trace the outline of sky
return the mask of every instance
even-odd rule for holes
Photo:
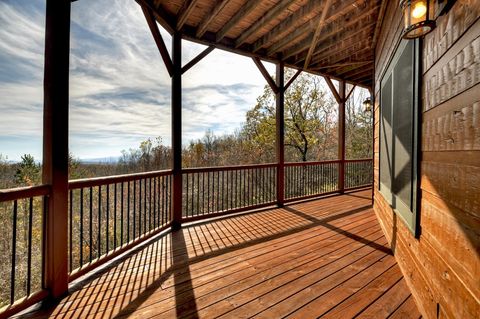
[[[70,150],[74,156],[82,159],[118,157],[122,149],[137,148],[142,140],[160,137],[169,146],[171,134],[170,80],[139,5],[134,0],[81,0],[72,3],[70,71],[70,101],[69,136]],[[31,154],[39,161],[42,157],[43,60],[44,45],[45,0],[0,0],[0,154],[12,161],[17,161],[25,153]],[[266,83],[251,59],[219,50],[215,50],[183,75],[183,119],[182,128],[184,145],[191,140],[201,138],[208,129],[218,135],[234,132],[244,120],[246,111],[252,108]],[[192,42],[182,41],[182,63],[186,64],[206,47]],[[167,47],[171,48],[171,36],[161,28]],[[266,69],[273,75],[275,65],[265,62]]]

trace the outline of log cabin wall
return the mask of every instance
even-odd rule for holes
[[[421,233],[416,239],[402,221],[393,211],[378,189],[379,181],[379,97],[381,77],[400,40],[403,26],[398,1],[389,1],[375,53],[375,179],[374,204],[375,212],[410,287],[421,312],[427,318],[480,318],[480,120],[480,0],[457,1],[449,13],[437,19],[437,28],[425,37],[423,44],[423,75],[421,152],[419,209]]]

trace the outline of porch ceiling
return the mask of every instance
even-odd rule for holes
[[[249,56],[254,56],[271,61],[284,61],[287,66],[369,87],[373,81],[374,50],[382,20],[386,0],[211,0],[136,0],[141,4],[145,5],[154,11],[157,21],[170,32],[181,31],[183,38]]]

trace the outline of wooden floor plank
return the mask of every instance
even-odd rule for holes
[[[397,308],[405,302],[407,298],[409,298],[411,294],[405,280],[399,280],[393,287],[386,292],[379,298],[366,308],[361,311],[361,313],[356,317],[360,319],[379,318],[386,318],[395,312]]]
[[[389,317],[387,318],[392,319],[417,319],[422,317],[414,301],[412,296],[410,295],[402,305]]]
[[[262,265],[255,263],[255,267],[253,267],[249,277],[241,278],[247,274],[246,272],[236,273],[235,276],[229,276],[227,272],[222,279],[208,284],[193,291],[196,297],[197,311],[206,307],[211,306],[216,307],[215,303],[228,297],[232,297],[237,294],[245,292],[247,288],[256,292],[261,290],[260,286],[268,283],[269,289],[273,288],[271,282],[275,278],[296,271],[304,271],[307,269],[306,265],[313,267],[318,266],[322,263],[330,262],[335,258],[348,257],[354,249],[360,249],[360,245],[350,244],[342,248],[335,250],[333,246],[330,252],[323,248],[319,251],[323,253],[312,252],[304,256],[290,259],[289,261],[280,259],[274,263]],[[187,293],[182,296],[176,295],[169,300],[171,308],[180,307],[186,314],[189,313],[190,305]],[[378,239],[382,234],[376,230],[371,236]],[[159,307],[163,308],[168,304],[163,302],[156,307],[155,311],[160,311]]]
[[[190,225],[179,231],[161,236],[112,264],[103,272],[79,282],[74,290],[56,305],[23,314],[27,318],[212,318],[222,316],[226,318],[241,318],[245,317],[273,318],[285,316],[308,318],[320,315],[336,318],[349,318],[357,314],[363,318],[418,318],[420,315],[383,235],[371,207],[371,189],[289,205],[284,207],[227,217]]]

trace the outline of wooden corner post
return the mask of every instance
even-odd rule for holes
[[[47,209],[45,216],[45,229],[44,284],[52,298],[59,298],[68,292],[68,158],[69,83],[70,26],[70,20],[71,0],[48,0],[46,6],[44,82],[43,159],[42,182],[51,186],[51,193],[48,198]]]
[[[284,156],[284,95],[285,91],[284,78],[284,62],[279,62],[276,66],[276,83],[278,90],[276,94],[276,143],[277,171],[277,203],[281,208],[284,204],[285,175],[284,164],[285,161]]]
[[[172,229],[178,229],[181,227],[182,217],[182,136],[182,81],[181,40],[181,34],[178,32],[174,32],[172,38],[172,61],[173,67],[171,87],[172,91],[171,103],[172,109],[172,141],[173,163],[173,178],[172,201],[172,210],[173,214],[172,223]]]
[[[345,114],[346,92],[346,85],[345,81],[341,80],[339,82],[339,93],[338,91],[339,99],[339,106],[338,129],[338,157],[341,161],[339,169],[338,186],[340,192],[343,193],[345,188],[344,184],[345,182],[345,159],[346,155],[345,126]]]

